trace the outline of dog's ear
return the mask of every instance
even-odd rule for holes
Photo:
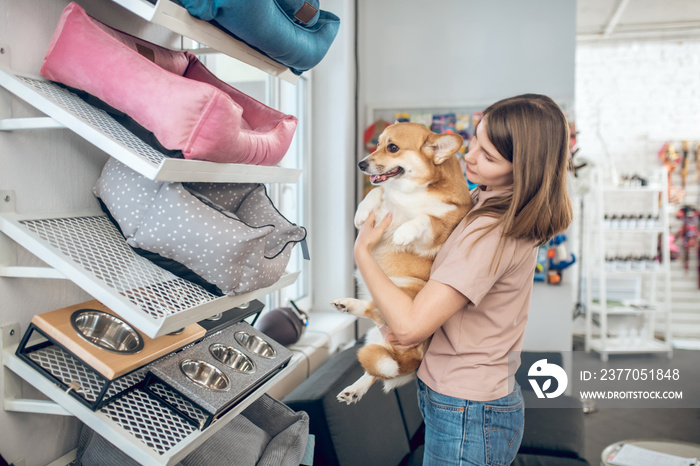
[[[430,133],[423,144],[422,149],[427,155],[432,156],[436,165],[442,164],[444,162],[452,156],[462,147],[463,141],[462,136],[454,133],[442,134]]]

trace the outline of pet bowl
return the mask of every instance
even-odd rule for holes
[[[180,368],[184,375],[188,377],[190,380],[199,385],[210,390],[219,392],[228,391],[231,385],[228,377],[220,370],[214,366],[206,362],[200,360],[184,359],[180,363]]]
[[[218,343],[215,343],[209,347],[210,353],[219,361],[225,365],[238,372],[249,374],[252,374],[256,370],[255,365],[251,359],[242,352],[230,346]]]
[[[235,333],[234,337],[239,344],[248,350],[259,356],[270,359],[274,358],[277,354],[275,349],[266,341],[260,337],[244,331],[240,331]]]
[[[127,323],[117,317],[102,311],[90,309],[80,309],[71,314],[70,320],[73,328],[82,338],[100,348],[115,352],[129,354],[137,353],[143,349],[144,343],[143,339],[139,333]]]

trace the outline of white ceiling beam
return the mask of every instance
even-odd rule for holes
[[[620,0],[613,15],[607,25],[604,31],[603,36],[608,38],[613,32],[625,10],[628,5],[630,0]]]

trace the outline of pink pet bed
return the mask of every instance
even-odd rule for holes
[[[63,12],[40,71],[45,78],[86,92],[127,115],[154,135],[160,144],[169,150],[180,150],[185,158],[219,162],[264,165],[275,165],[282,159],[289,147],[297,124],[296,118],[273,109],[217,79],[192,53],[170,50],[113,29],[88,16],[80,6],[73,2],[68,5]]]

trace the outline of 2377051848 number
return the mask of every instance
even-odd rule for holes
[[[679,369],[665,369],[661,368],[653,369],[636,369],[601,369],[599,380],[614,381],[624,381],[631,380],[635,381],[658,380],[672,380],[676,381],[680,379],[680,373]]]

